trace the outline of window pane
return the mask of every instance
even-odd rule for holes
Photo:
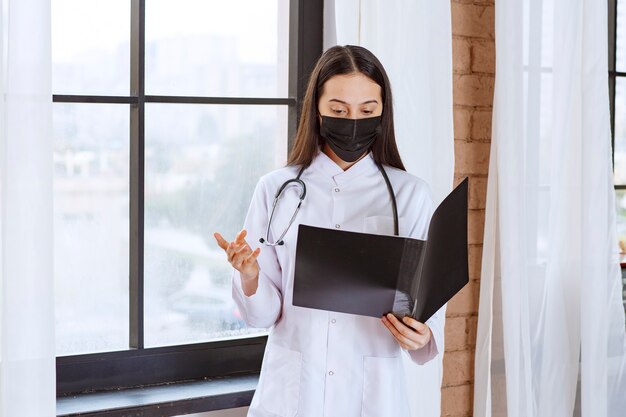
[[[60,94],[115,95],[128,95],[130,90],[130,0],[52,0],[52,27],[53,93]]]
[[[199,342],[250,334],[259,330],[246,330],[231,295],[231,268],[223,252],[215,243],[213,232],[217,231],[230,240],[241,229],[255,185],[261,175],[285,164],[287,154],[287,106],[247,106],[148,104],[146,108],[145,203],[145,346],[155,346]]]
[[[233,96],[254,97],[287,97],[288,45],[288,0],[178,0],[174,8],[170,0],[149,0],[146,4],[146,93],[153,95]]]
[[[129,309],[128,305],[129,239],[129,111],[128,105],[94,104],[58,104],[53,105],[54,129],[54,232],[56,326],[57,354],[62,355],[124,349],[128,348]]]
[[[616,13],[617,17],[616,36],[616,70],[622,72],[626,72],[626,0],[618,0]]]
[[[626,184],[626,78],[622,77],[616,77],[616,84],[615,109],[615,130],[614,134],[615,138],[614,157],[615,162],[614,173],[614,181],[616,185]]]

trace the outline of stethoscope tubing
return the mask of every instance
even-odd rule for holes
[[[268,246],[279,246],[284,244],[283,239],[293,222],[299,210],[306,195],[306,184],[300,178],[306,166],[302,166],[296,178],[291,179],[283,183],[276,193],[272,206],[270,217],[268,221],[266,232],[266,237],[259,239],[260,243],[263,243]],[[296,183],[301,186],[301,190],[298,204],[285,229],[280,236],[275,242],[269,242],[269,236],[271,224],[274,216],[275,209],[283,191],[291,183]]]
[[[269,220],[268,221],[265,238],[260,238],[259,241],[268,246],[279,246],[284,244],[283,239],[294,221],[301,207],[303,201],[306,196],[306,184],[300,177],[307,166],[302,166],[295,178],[285,181],[277,191],[273,202]],[[298,204],[286,227],[277,240],[273,242],[269,242],[269,234],[277,203],[286,187],[292,183],[296,183],[301,186],[301,190]],[[375,162],[384,179],[392,202],[392,207],[394,219],[394,235],[399,236],[399,226],[397,204],[393,188],[386,172],[381,163]]]

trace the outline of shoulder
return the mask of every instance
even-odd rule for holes
[[[431,187],[429,183],[423,179],[417,176],[396,168],[385,166],[387,172],[394,189],[398,206],[400,212],[404,213],[405,229],[404,234],[408,236],[420,239],[426,239],[430,219],[434,210],[434,204]]]
[[[292,179],[296,177],[301,166],[286,166],[274,170],[267,173],[261,176],[258,181],[257,187],[257,191],[264,190],[272,194],[274,194],[283,183],[288,180]]]
[[[385,170],[393,186],[396,193],[410,194],[415,198],[430,200],[432,200],[432,192],[430,184],[423,179],[417,176],[397,168],[385,165],[384,166]]]

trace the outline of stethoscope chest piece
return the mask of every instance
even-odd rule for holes
[[[273,201],[271,212],[266,231],[266,235],[265,238],[260,238],[259,241],[269,246],[277,246],[284,245],[283,239],[296,217],[306,196],[306,185],[300,178],[301,175],[305,168],[303,165],[298,174],[297,177],[284,182],[278,190]],[[270,228],[278,202],[284,191],[290,184],[294,184],[300,188],[299,199],[297,206],[286,227],[279,237],[276,242],[271,242],[269,239]]]

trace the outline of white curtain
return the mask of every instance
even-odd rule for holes
[[[436,205],[452,190],[454,170],[454,152],[452,106],[452,66],[450,1],[400,0],[392,2],[353,0],[325,0],[324,43],[325,50],[334,45],[359,45],[367,48],[378,57],[388,74],[393,92],[396,136],[401,156],[409,172],[422,178],[431,185]],[[417,367],[407,359],[405,366],[413,416],[438,417],[440,413],[440,393],[443,353],[424,366]]]
[[[483,256],[475,368],[474,416],[541,417],[577,416],[592,417],[623,417],[626,412],[626,393],[624,316],[615,223],[614,193],[612,179],[608,86],[607,0],[501,0],[496,3],[496,79]]]
[[[55,415],[55,365],[54,332],[52,218],[52,122],[50,28],[50,0],[0,0],[0,247],[0,416],[46,417]]]

